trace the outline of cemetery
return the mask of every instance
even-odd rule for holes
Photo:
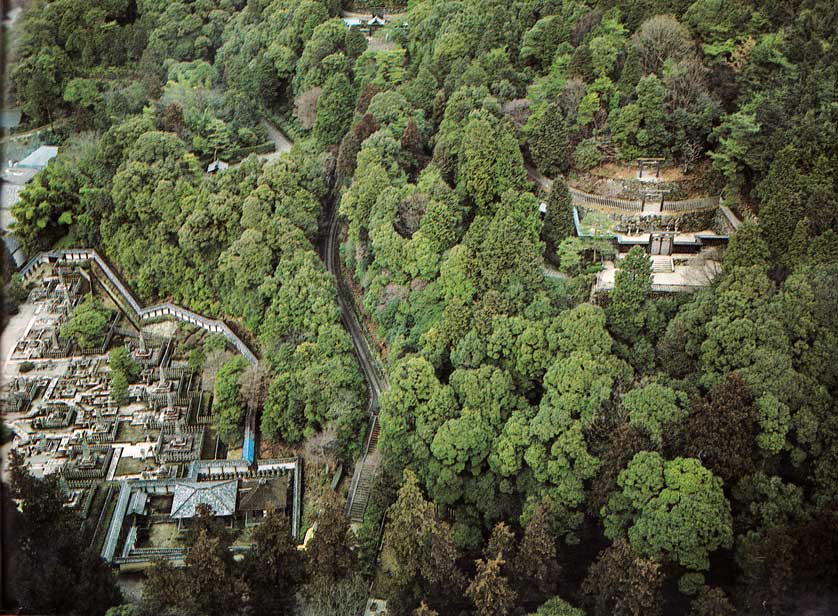
[[[256,358],[226,325],[169,304],[143,309],[98,254],[82,260],[76,253],[35,257],[26,277],[30,295],[4,329],[0,348],[3,358],[2,388],[3,422],[12,434],[11,445],[35,476],[57,475],[66,494],[65,505],[97,525],[93,541],[107,563],[135,568],[164,557],[180,565],[185,552],[184,533],[199,514],[219,517],[238,534],[232,546],[237,553],[249,549],[251,529],[271,510],[286,512],[292,519],[292,533],[299,533],[302,496],[302,464],[300,459],[256,460],[254,421],[248,421],[247,460],[236,456],[240,450],[227,450],[212,428],[212,389],[206,373],[191,366],[179,341],[221,336],[226,357],[241,352],[252,363]]]

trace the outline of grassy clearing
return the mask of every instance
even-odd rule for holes
[[[116,471],[115,476],[131,475],[140,473],[147,468],[145,461],[136,458],[132,458],[124,456],[120,458]]]

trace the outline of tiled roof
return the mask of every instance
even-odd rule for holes
[[[218,171],[225,170],[229,168],[229,164],[224,161],[217,160],[210,163],[207,168],[207,173],[212,173]]]
[[[245,483],[242,487],[242,497],[239,506],[239,511],[265,511],[273,509],[284,510],[287,503],[287,494],[289,482],[286,476],[271,479]]]
[[[202,504],[210,505],[214,516],[229,516],[235,514],[238,480],[228,480],[228,481],[206,482],[181,481],[176,484],[174,492],[174,497],[170,517],[177,519],[188,519],[196,516],[198,506]]]
[[[132,514],[144,515],[147,501],[148,495],[145,491],[139,490],[133,492],[129,504],[127,513]]]

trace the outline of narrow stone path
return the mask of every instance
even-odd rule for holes
[[[266,119],[262,119],[261,123],[267,131],[270,138],[275,143],[275,152],[271,154],[278,155],[290,151],[293,146],[293,142],[277,127],[272,123]],[[268,154],[264,156],[271,156]]]
[[[545,264],[543,267],[543,272],[545,277],[555,279],[566,280],[571,278],[570,276],[553,268],[552,266]]]

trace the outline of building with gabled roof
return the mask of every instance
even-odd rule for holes
[[[252,481],[242,481],[240,487],[240,497],[237,510],[245,515],[245,525],[250,526],[260,523],[264,517],[270,511],[277,511],[284,512],[287,506],[289,482],[288,476],[281,476],[275,478]]]
[[[42,145],[23,159],[17,163],[17,167],[35,169],[39,170],[45,168],[50,160],[58,155],[58,147],[54,146]]]
[[[181,478],[122,480],[116,503],[107,523],[101,555],[105,562],[122,567],[143,567],[160,558],[170,561],[181,567],[188,549],[177,537],[198,514],[202,504],[211,507],[213,516],[221,518],[234,535],[241,536],[247,529],[263,522],[268,512],[274,511],[289,515],[291,536],[296,539],[300,535],[302,496],[302,461],[299,457],[282,459],[260,460],[252,466],[243,460],[199,460],[190,462],[188,476]],[[239,542],[232,550],[249,550],[250,545]]]
[[[207,167],[206,172],[209,174],[213,174],[218,172],[223,171],[229,168],[229,163],[221,160],[213,160]]]
[[[196,518],[200,504],[211,507],[213,516],[223,517],[235,515],[238,480],[233,480],[209,482],[185,481],[179,481],[175,484],[174,495],[170,517],[178,520]]]

